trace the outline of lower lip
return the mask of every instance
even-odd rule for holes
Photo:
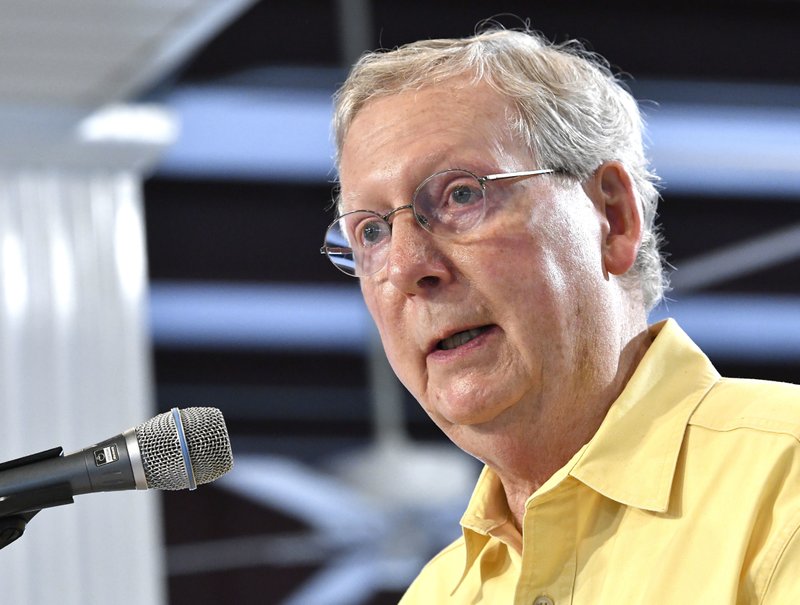
[[[464,344],[455,348],[447,350],[435,348],[427,357],[432,361],[441,362],[450,361],[471,353],[484,346],[489,338],[496,334],[499,330],[499,326],[492,326],[476,337]]]

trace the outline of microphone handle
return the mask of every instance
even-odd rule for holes
[[[126,432],[74,453],[64,456],[60,447],[0,464],[0,517],[29,512],[73,502],[73,496],[92,492],[134,489],[147,489],[135,432]]]

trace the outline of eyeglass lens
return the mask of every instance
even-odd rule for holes
[[[413,209],[417,222],[424,228],[435,235],[446,238],[455,237],[472,229],[480,223],[485,211],[485,191],[480,180],[470,172],[455,169],[436,173],[421,183],[413,196]],[[343,272],[353,276],[367,276],[379,271],[386,264],[391,236],[391,226],[384,217],[373,211],[359,210],[343,215],[331,224],[326,233],[324,248],[331,262]]]

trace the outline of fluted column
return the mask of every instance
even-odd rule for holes
[[[17,133],[17,154],[7,145],[0,150],[0,460],[7,460],[60,445],[70,453],[154,416],[147,319],[147,276],[141,181],[144,156],[150,157],[159,145],[93,144],[63,137],[53,146],[42,137],[26,146],[24,133]],[[42,511],[31,521],[23,537],[0,552],[1,602],[24,605],[105,603],[157,604],[166,602],[158,494],[151,492],[121,492],[78,496],[74,504]]]

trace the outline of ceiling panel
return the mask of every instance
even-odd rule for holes
[[[159,2],[145,0],[115,1],[99,0],[49,0],[13,1],[0,1],[0,104],[27,104],[95,107],[113,101],[125,100],[162,78],[250,4],[253,0],[166,0]]]

